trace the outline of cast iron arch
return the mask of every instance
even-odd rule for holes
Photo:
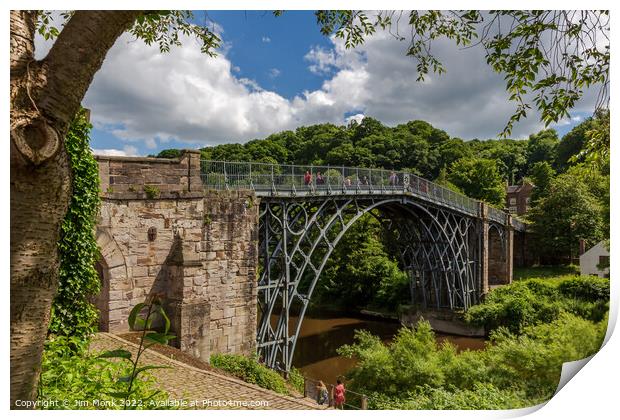
[[[401,219],[402,244],[401,259],[405,268],[418,269],[418,279],[410,273],[412,284],[412,297],[419,295],[422,303],[451,309],[466,308],[478,300],[481,289],[478,265],[479,244],[471,239],[478,236],[480,224],[478,219],[455,211],[417,202],[409,197],[387,197],[356,196],[352,197],[333,197],[314,201],[306,197],[302,199],[263,199],[261,204],[259,257],[263,262],[258,289],[258,301],[261,316],[257,333],[257,346],[261,357],[268,366],[286,372],[290,369],[297,339],[308,304],[321,273],[333,250],[346,232],[359,218],[375,209],[388,209],[392,216]],[[290,310],[296,303],[300,310],[296,325],[290,326]],[[302,282],[309,273],[310,281]]]

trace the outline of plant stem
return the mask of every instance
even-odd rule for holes
[[[138,362],[141,355],[144,349],[143,345],[148,326],[148,322],[150,317],[152,313],[152,307],[154,303],[150,302],[147,308],[148,309],[146,319],[145,317],[144,325],[137,354],[136,355],[135,361],[132,361],[133,367],[127,392],[127,395],[126,399],[128,400],[131,394],[132,389],[136,371],[138,366]],[[124,405],[123,409],[127,409],[127,400]]]

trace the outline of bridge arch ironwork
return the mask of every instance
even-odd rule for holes
[[[412,299],[430,307],[455,309],[468,307],[479,301],[481,286],[479,266],[480,245],[477,241],[480,223],[469,216],[434,206],[429,206],[408,197],[339,196],[326,199],[263,199],[261,206],[259,255],[263,263],[258,288],[260,320],[258,325],[257,344],[260,354],[267,365],[287,372],[291,365],[296,343],[304,316],[322,271],[331,254],[348,229],[363,215],[369,213],[381,219],[385,227],[391,229],[401,248],[401,261],[410,276]]]
[[[488,238],[492,228],[503,238],[505,229],[524,229],[523,224],[514,218],[511,223],[505,212],[489,206],[483,216],[481,203],[412,174],[378,169],[282,165],[257,163],[201,161],[203,181],[207,188],[224,189],[252,189],[260,197],[259,228],[259,258],[262,263],[258,284],[258,301],[260,318],[257,333],[257,348],[262,359],[268,366],[288,373],[290,369],[296,344],[305,313],[321,273],[334,249],[349,228],[363,215],[370,214],[379,219],[398,247],[402,266],[409,275],[412,301],[431,308],[466,309],[480,300],[483,292],[481,260],[483,238]]]

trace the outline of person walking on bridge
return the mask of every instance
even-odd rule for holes
[[[393,171],[392,170],[389,179],[389,185],[392,186],[396,186],[398,183],[398,178],[397,174]]]
[[[310,172],[311,171],[306,171],[305,175],[304,176],[304,182],[306,186],[310,187],[312,183],[312,176]]]

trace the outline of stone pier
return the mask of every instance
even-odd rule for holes
[[[510,214],[506,215],[506,219],[501,228],[495,223],[490,222],[488,215],[489,209],[485,203],[480,203],[481,238],[482,248],[480,265],[482,276],[482,283],[483,295],[487,294],[491,286],[503,285],[512,283],[513,275],[513,261],[514,231]]]
[[[258,201],[252,192],[204,192],[200,176],[200,154],[196,151],[186,151],[179,159],[138,158],[98,156],[102,195],[102,205],[96,233],[102,256],[97,268],[101,276],[102,292],[96,303],[101,312],[100,330],[117,333],[129,331],[127,318],[132,307],[150,295],[157,294],[163,297],[178,348],[206,361],[212,352],[252,354],[256,345],[256,293]]]

